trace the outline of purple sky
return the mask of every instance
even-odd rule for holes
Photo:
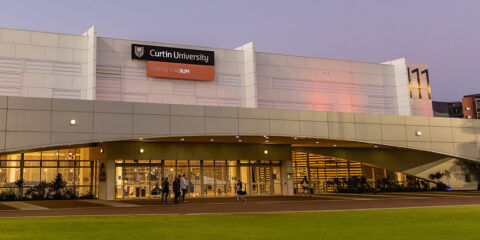
[[[98,36],[112,37],[225,48],[233,48],[250,41],[255,41],[257,51],[371,62],[378,62],[405,57],[411,62],[425,63],[429,65],[433,99],[443,101],[459,100],[465,94],[480,93],[479,47],[480,39],[480,1],[414,0],[391,1],[379,0],[346,1],[342,0],[330,1],[237,0],[233,1],[224,0],[158,1],[83,0],[79,1],[11,1],[4,1],[0,10],[0,27],[78,34],[82,33],[93,25],[98,26]]]

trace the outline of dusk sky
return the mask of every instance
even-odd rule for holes
[[[390,1],[381,0],[343,1],[282,1],[240,0],[234,1],[220,0],[202,1],[198,0],[186,1],[121,1],[117,0],[99,1],[2,1],[0,12],[0,27],[77,34],[81,34],[93,25],[97,26],[99,36],[225,48],[233,48],[254,40],[257,51],[379,63],[384,61],[405,57],[411,62],[425,63],[429,65],[433,99],[439,101],[449,101],[460,100],[463,95],[476,93],[480,93],[480,70],[479,66],[480,46],[480,1],[414,0]]]

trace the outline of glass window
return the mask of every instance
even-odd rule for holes
[[[59,161],[59,166],[62,167],[75,167],[75,161],[67,161],[63,160],[65,161]]]
[[[56,177],[58,172],[57,173],[57,168],[42,168],[41,173],[41,181],[46,181],[47,183],[53,181],[55,177]]]
[[[176,161],[174,160],[165,160],[164,165],[167,166],[175,166],[176,165]]]
[[[212,160],[203,160],[203,166],[214,166],[214,161]]]
[[[32,186],[37,185],[40,181],[40,168],[25,168],[24,170],[23,177],[25,182],[25,186]]]
[[[90,148],[77,148],[76,151],[76,159],[79,160],[90,160]]]
[[[41,160],[41,152],[31,152],[29,153],[24,153],[24,160]]]
[[[226,166],[226,164],[225,160],[215,160],[215,166]]]
[[[42,167],[57,167],[57,161],[42,161]]]
[[[24,167],[40,167],[40,162],[42,161],[25,161],[24,163]]]
[[[67,182],[67,186],[73,186],[75,183],[75,177],[74,168],[58,168],[58,173],[62,175],[63,180]]]
[[[57,150],[54,150],[50,151],[43,151],[42,154],[42,160],[58,160],[58,156],[59,154]]]
[[[200,160],[190,160],[189,163],[190,166],[200,166]]]
[[[0,187],[15,187],[15,181],[19,179],[20,177],[20,173],[19,168],[0,168]]]
[[[8,156],[7,154],[7,159],[5,160],[21,160],[21,154],[9,154]]]
[[[59,160],[75,160],[76,158],[75,149],[63,149],[59,150]]]

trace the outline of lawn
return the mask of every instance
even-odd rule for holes
[[[60,239],[113,239],[117,240],[126,239],[142,240],[147,239],[206,239],[210,240],[237,239],[287,239],[291,240],[300,239],[366,239],[370,240],[381,239],[417,239],[421,240],[432,239],[480,239],[480,206],[419,208],[405,209],[344,211],[281,213],[192,215],[164,215],[130,216],[72,217],[20,218],[0,219],[0,239],[47,239],[51,240]]]

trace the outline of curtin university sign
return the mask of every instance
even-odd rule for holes
[[[213,81],[215,77],[214,62],[214,51],[208,51],[165,47],[159,46],[153,46],[136,44],[132,44],[132,59],[143,60],[147,60],[146,68],[147,76],[151,77],[168,78],[194,80]]]
[[[156,46],[143,45],[137,44],[132,44],[132,59],[163,62],[182,63],[188,64],[203,65],[214,66],[214,52],[201,50],[187,49],[175,48]]]

